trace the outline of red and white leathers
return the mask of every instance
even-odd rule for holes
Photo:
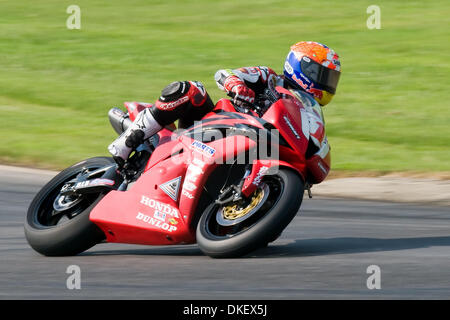
[[[113,156],[117,163],[122,164],[127,160],[131,152],[145,140],[149,138],[166,126],[179,119],[179,127],[184,128],[190,126],[195,120],[199,120],[215,107],[204,87],[200,82],[194,81],[178,81],[170,84],[163,89],[160,97],[155,104],[141,111],[137,116],[131,126],[109,145],[108,150]]]
[[[330,168],[330,147],[325,132],[325,123],[321,107],[317,101],[309,94],[302,90],[291,88],[282,76],[277,75],[271,68],[263,66],[256,67],[246,67],[232,70],[228,69],[216,71],[215,78],[218,88],[228,93],[233,92],[239,92],[234,99],[237,104],[243,104],[243,101],[250,101],[254,100],[255,96],[262,96],[267,88],[275,96],[279,96],[274,87],[281,86],[287,89],[302,103],[303,107],[302,116],[308,117],[308,129],[309,143],[307,155],[307,164],[309,171],[308,182],[313,183],[319,183],[325,179],[329,172]],[[270,101],[265,101],[266,106],[270,105]],[[236,99],[237,95],[240,98]]]
[[[215,75],[215,80],[220,90],[224,90],[227,94],[234,93],[234,104],[241,105],[246,102],[254,103],[256,94],[262,94],[266,88],[273,89],[278,77],[276,73],[270,68],[266,67],[245,67],[247,68],[234,69],[236,70],[225,69],[217,71]]]
[[[330,150],[324,128],[324,120],[321,107],[311,95],[301,90],[289,88],[283,77],[276,74],[270,67],[248,67],[232,70],[220,70],[216,72],[215,79],[218,86],[221,90],[234,94],[234,100],[237,105],[247,102],[253,103],[256,97],[269,93],[274,97],[281,97],[275,89],[276,86],[282,86],[288,89],[303,105],[302,113],[308,120],[308,127],[309,145],[307,155],[307,164],[310,171],[308,182],[313,183],[318,183],[325,179],[330,169]],[[131,126],[109,146],[109,151],[119,163],[126,160],[134,148],[166,126],[179,119],[179,128],[185,128],[191,125],[195,120],[199,120],[215,107],[201,82],[191,81],[179,81],[172,83],[162,90],[161,96],[156,103],[140,112]],[[264,102],[266,106],[270,106],[270,100]]]

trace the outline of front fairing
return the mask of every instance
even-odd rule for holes
[[[309,124],[307,115],[301,103],[296,99],[282,98],[270,106],[268,110],[264,114],[262,118],[266,121],[270,123],[279,130],[280,134],[287,142],[291,148],[295,150],[296,154],[303,160],[308,146],[309,134]]]
[[[310,95],[305,92],[301,90],[293,89],[288,90],[300,101],[305,108],[312,108],[315,112],[321,119],[321,120],[325,125],[325,121],[322,108],[318,102]]]

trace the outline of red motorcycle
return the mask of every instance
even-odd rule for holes
[[[299,211],[310,172],[305,157],[308,147],[308,123],[301,102],[285,88],[277,87],[283,98],[277,100],[263,112],[259,107],[237,111],[229,99],[220,99],[214,110],[186,130],[174,133],[174,127],[165,128],[139,146],[122,168],[109,157],[96,157],[81,161],[58,174],[41,189],[30,205],[25,224],[25,233],[29,244],[36,251],[46,256],[76,255],[103,241],[115,243],[154,245],[197,244],[205,254],[216,258],[242,256],[275,240]],[[112,126],[120,135],[147,104],[125,103],[128,114],[116,108],[110,110],[109,116]]]

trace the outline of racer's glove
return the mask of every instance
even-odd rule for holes
[[[244,102],[248,102],[252,104],[254,103],[255,99],[255,94],[253,90],[244,85],[236,85],[231,91],[233,92],[234,96],[233,100],[235,104],[240,105],[244,104],[242,103]]]
[[[224,83],[224,87],[227,92],[233,99],[233,101],[236,105],[241,106],[247,102],[253,104],[255,101],[255,93],[252,89],[248,88],[242,80],[234,75],[227,78]]]

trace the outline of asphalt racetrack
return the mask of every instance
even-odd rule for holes
[[[450,207],[408,205],[392,203],[305,197],[301,210],[279,239],[266,248],[240,259],[215,260],[203,255],[196,245],[164,247],[157,247],[115,244],[100,244],[79,256],[71,257],[50,258],[39,255],[29,247],[24,237],[23,224],[27,208],[35,194],[52,175],[34,171],[9,169],[0,169],[0,299],[284,299],[450,299]],[[70,290],[66,288],[67,268],[71,265],[78,265],[81,271],[81,289]],[[367,268],[372,265],[379,266],[381,288],[369,290],[367,286]]]

